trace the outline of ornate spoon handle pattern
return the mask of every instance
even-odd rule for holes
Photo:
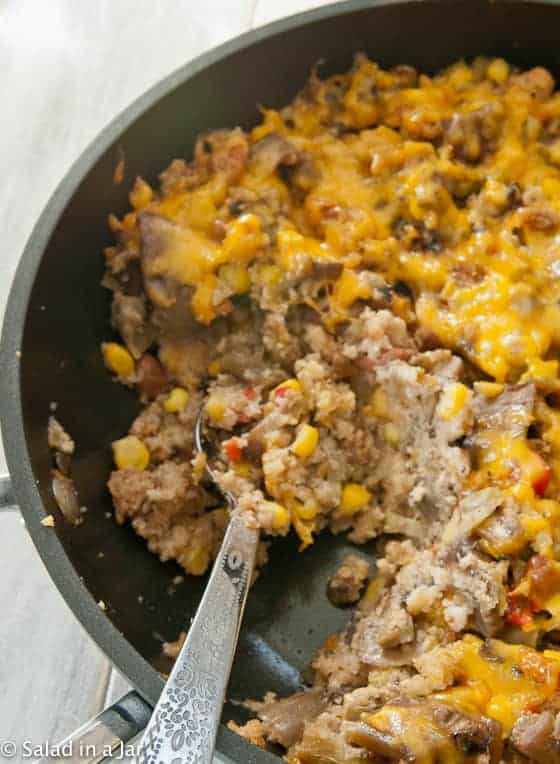
[[[203,597],[184,644],[144,734],[137,758],[137,764],[211,764],[216,736],[254,565],[259,534],[258,530],[246,527],[244,521],[234,513],[227,530]]]

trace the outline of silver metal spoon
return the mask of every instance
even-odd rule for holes
[[[224,701],[254,566],[259,535],[258,529],[250,529],[236,513],[232,512],[231,518],[202,599],[190,627],[185,641],[143,736],[136,759],[139,764],[211,764]],[[202,431],[204,416],[204,406],[200,409],[194,428],[194,448],[207,456],[207,471],[212,480],[216,482],[215,474],[210,466]],[[235,508],[235,497],[222,491],[231,511]]]

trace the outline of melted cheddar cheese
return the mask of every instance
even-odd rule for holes
[[[273,193],[282,205],[280,226],[274,242],[263,232],[255,215],[242,216],[230,223],[220,242],[211,231],[228,190],[221,176],[214,176],[195,190],[158,195],[143,183],[130,195],[135,212],[152,211],[180,223],[182,234],[152,266],[155,275],[164,270],[200,293],[192,306],[199,321],[210,322],[216,315],[217,274],[226,262],[246,265],[267,257],[285,272],[308,266],[312,256],[328,256],[345,262],[355,256],[348,268],[373,268],[386,274],[392,281],[403,280],[415,290],[418,322],[444,345],[463,353],[498,381],[519,379],[523,374],[557,376],[557,369],[542,367],[543,360],[557,347],[560,337],[560,253],[556,237],[560,207],[560,142],[547,134],[548,126],[560,117],[560,96],[538,97],[523,75],[510,75],[505,61],[477,61],[472,67],[460,62],[433,78],[422,75],[408,87],[399,86],[400,71],[387,72],[361,57],[350,74],[340,112],[341,136],[323,126],[330,114],[329,98],[337,85],[336,78],[311,84],[315,91],[313,101],[300,97],[284,112],[268,110],[249,138],[253,144],[273,134],[283,136],[313,160],[317,177],[303,201],[293,195],[284,181],[249,163],[235,184],[248,192]],[[339,313],[367,292],[345,269],[333,293],[333,309]],[[498,67],[509,74],[505,80],[492,79],[491,72]],[[521,205],[513,203],[515,194],[531,189]],[[466,201],[474,193],[482,213]],[[450,140],[441,143],[442,131],[446,125]]]
[[[435,694],[434,699],[460,707],[464,710],[473,710],[499,722],[502,728],[504,737],[509,735],[515,721],[523,711],[537,710],[557,693],[560,668],[560,652],[547,650],[545,655],[523,645],[511,645],[499,640],[491,640],[487,643],[472,635],[466,635],[447,649],[447,655],[456,683],[451,689]]]
[[[399,744],[406,759],[421,764],[435,764],[439,761],[461,764],[470,759],[458,736],[450,734],[445,725],[445,714],[434,712],[442,707],[454,710],[468,718],[484,717],[497,723],[500,736],[504,741],[509,737],[516,721],[524,712],[536,713],[557,696],[560,671],[560,652],[548,650],[543,653],[522,645],[509,645],[499,640],[490,640],[486,643],[472,635],[465,635],[462,639],[448,647],[440,649],[434,659],[443,666],[452,685],[449,689],[434,693],[416,705],[388,704],[373,713],[363,713],[362,719],[369,727]]]
[[[255,304],[285,316],[293,305],[313,309],[326,333],[338,338],[362,305],[383,295],[394,314],[402,318],[421,349],[447,348],[463,358],[468,369],[459,381],[443,382],[434,415],[451,429],[466,411],[472,428],[460,432],[471,462],[457,495],[497,486],[503,499],[469,529],[469,542],[484,561],[516,561],[494,615],[528,635],[560,630],[560,325],[560,96],[549,73],[539,68],[519,73],[501,59],[459,62],[435,76],[419,75],[407,66],[386,71],[360,55],[349,73],[321,80],[314,74],[304,91],[285,110],[264,109],[261,122],[246,136],[238,129],[213,152],[198,143],[193,164],[166,178],[158,192],[139,178],[129,198],[134,211],[110,223],[126,248],[141,255],[141,267],[147,295],[157,308],[176,308],[205,326],[233,312],[237,300],[254,296]],[[423,709],[395,702],[361,718],[372,731],[397,741],[406,760],[425,764],[468,761],[439,721],[436,705],[486,719],[507,740],[519,718],[559,699],[560,653],[490,639],[485,643],[465,630],[475,628],[466,618],[453,634],[457,641],[436,651],[448,676]],[[277,483],[273,471],[263,482],[270,500],[263,502],[273,530],[284,533],[292,526],[305,549],[322,526],[316,501],[299,501],[283,474]],[[380,421],[385,447],[398,449],[400,436],[382,387],[372,389],[359,411]],[[365,485],[345,482],[335,514],[342,524],[370,506],[376,496]],[[507,423],[499,413],[475,421],[480,399],[492,400],[522,388],[532,390],[531,406],[509,406]],[[303,464],[324,446],[318,428],[306,422],[290,446],[290,457]],[[232,436],[225,447],[235,475],[250,479],[256,466],[242,458],[243,440]],[[302,392],[295,377],[269,390],[268,412],[286,395],[296,397]],[[219,428],[227,406],[212,392],[205,407],[211,425]],[[158,246],[150,246],[142,226],[149,218],[159,220]],[[172,370],[174,349],[170,342],[161,358]],[[209,376],[223,373],[219,356],[210,361]],[[189,565],[202,572],[210,559],[205,550],[203,559]],[[377,598],[378,583],[373,582],[363,602]],[[438,606],[434,605],[428,619],[439,626]],[[371,371],[365,356],[353,370]],[[325,464],[317,464],[317,475],[326,481]],[[244,393],[253,400],[256,390],[249,386]]]

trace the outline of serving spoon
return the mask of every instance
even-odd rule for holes
[[[259,531],[246,526],[244,521],[235,511],[236,499],[230,492],[221,491],[228,505],[231,517],[203,596],[182,647],[143,736],[136,757],[137,764],[211,764],[223,705],[255,563]],[[206,455],[206,471],[212,481],[219,487],[215,473],[209,465],[208,455],[203,436],[204,405],[200,408],[194,427],[194,445],[197,452]]]

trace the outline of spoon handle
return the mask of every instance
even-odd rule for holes
[[[211,764],[216,737],[250,583],[254,567],[259,533],[256,529],[247,528],[243,520],[234,513],[226,532],[204,594],[185,641],[147,727],[137,755],[137,764]]]

